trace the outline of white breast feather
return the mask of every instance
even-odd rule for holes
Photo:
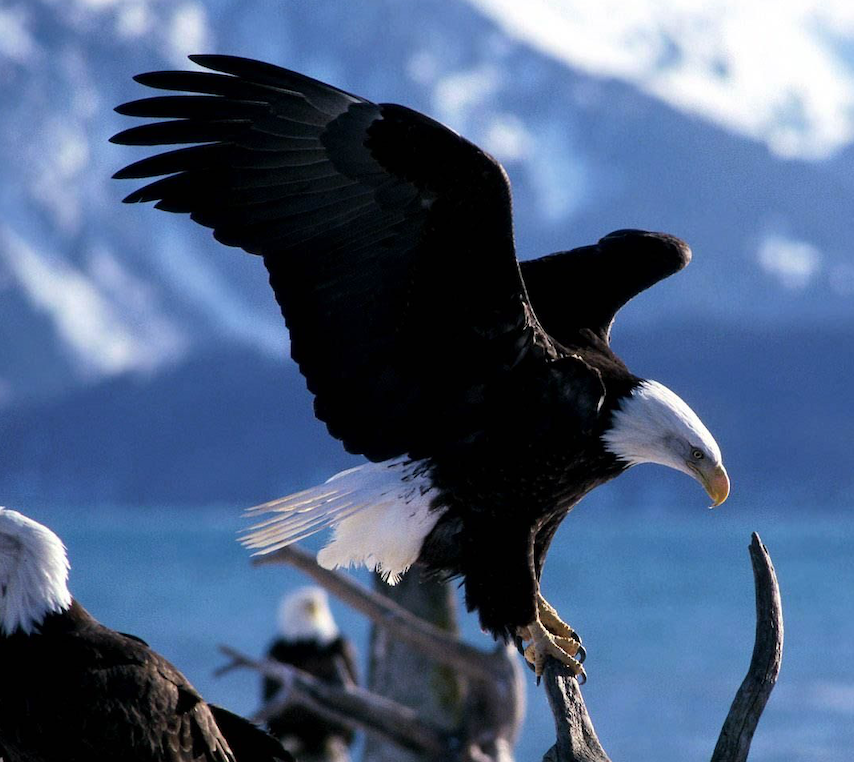
[[[319,486],[249,509],[248,515],[274,514],[269,518],[252,526],[242,540],[243,544],[254,550],[256,555],[269,553],[329,527],[334,529],[332,540],[318,553],[317,561],[325,568],[363,566],[381,573],[388,584],[395,584],[417,558],[424,540],[437,522],[443,511],[430,509],[430,503],[435,493],[423,461],[412,461],[403,457],[379,463],[371,463],[341,472]]]

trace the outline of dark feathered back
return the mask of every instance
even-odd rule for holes
[[[94,762],[293,762],[292,756],[266,732],[239,717],[208,705],[177,669],[138,638],[121,634],[99,624],[75,600],[68,611],[47,616],[38,633],[0,637],[0,747],[5,746],[8,759],[47,762],[55,760],[84,760]]]

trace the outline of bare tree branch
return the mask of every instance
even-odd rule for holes
[[[394,636],[439,663],[457,670],[471,679],[483,696],[502,696],[512,701],[514,687],[512,670],[494,654],[489,654],[466,644],[379,594],[367,590],[343,575],[321,568],[308,553],[292,546],[256,560],[256,564],[287,563],[299,569]],[[771,559],[755,532],[750,547],[755,582],[757,618],[754,650],[748,673],[737,694],[725,722],[711,762],[745,762],[759,718],[778,676],[782,656],[783,624],[779,588]],[[550,659],[546,666],[544,685],[555,720],[557,741],[544,757],[544,762],[610,762],[597,737],[577,682],[563,666]],[[370,730],[429,757],[441,752],[448,759],[494,759],[496,752],[484,754],[475,746],[460,743],[460,735],[418,720],[416,711],[361,690],[359,695],[372,697],[375,702],[356,714],[357,721]],[[309,699],[322,704],[327,700],[317,690],[305,689]],[[349,712],[347,702],[331,697],[334,711]],[[511,736],[501,733],[493,737],[503,745]],[[407,727],[399,741],[394,732],[402,727]],[[326,692],[347,694],[340,689],[325,688]],[[399,718],[388,722],[391,711]],[[462,734],[472,739],[471,728]]]
[[[444,730],[422,720],[414,710],[355,686],[345,688],[329,684],[295,668],[277,662],[255,660],[230,647],[222,645],[219,649],[233,661],[226,668],[247,667],[281,682],[284,689],[258,713],[262,719],[278,711],[286,703],[298,703],[333,721],[357,727],[392,740],[404,748],[411,749],[432,758],[446,758],[453,738]]]
[[[543,680],[550,707],[554,715],[557,739],[555,744],[543,757],[544,762],[611,762],[600,743],[584,703],[578,681],[565,666],[553,659],[548,659]]]
[[[456,669],[440,663],[401,640],[383,626],[374,622],[369,643],[367,678],[367,689],[418,711],[421,717],[436,724],[452,728],[456,736],[460,737],[459,719],[464,716],[466,689],[470,681]],[[387,585],[378,574],[373,574],[373,593],[404,609],[410,614],[441,629],[448,635],[456,638],[458,634],[455,596],[448,586],[433,580],[421,580],[418,574],[407,574],[394,586]],[[404,750],[389,740],[375,736],[365,741],[361,762],[424,762],[424,755]]]
[[[777,578],[768,551],[754,532],[749,549],[754,573],[757,619],[753,654],[747,675],[737,693],[721,731],[711,762],[745,762],[756,726],[777,678],[782,658],[783,634],[782,606]],[[610,762],[596,735],[577,682],[564,667],[549,659],[543,680],[555,719],[558,742],[544,755],[543,762]]]
[[[526,675],[513,646],[499,646],[491,656],[495,663],[494,672],[496,678],[489,682],[470,681],[463,718],[464,726],[462,737],[466,740],[471,758],[487,760],[491,762],[513,762],[513,749],[520,733],[526,710]],[[482,752],[481,757],[477,757],[476,751]]]
[[[784,631],[781,598],[776,574],[768,552],[758,534],[754,532],[749,549],[754,573],[757,621],[754,648],[748,672],[738,691],[722,728],[711,762],[744,762],[747,758],[754,733],[767,701],[776,682],[781,665]]]
[[[286,563],[298,569],[312,578],[330,592],[399,639],[439,663],[447,666],[470,678],[483,681],[495,680],[495,661],[490,654],[460,641],[454,636],[409,612],[387,598],[371,591],[343,575],[319,566],[313,556],[300,548],[292,545],[265,556],[261,556],[252,561],[256,565]]]
[[[403,660],[397,667],[407,669],[413,662],[413,651],[424,655],[430,662],[464,679],[456,707],[446,706],[450,726],[446,731],[454,749],[446,748],[444,760],[495,762],[513,762],[512,749],[524,717],[525,694],[524,679],[518,661],[506,646],[499,646],[491,652],[486,652],[459,641],[454,633],[440,627],[452,618],[453,596],[439,597],[443,604],[430,606],[417,614],[382,593],[369,591],[343,574],[321,568],[312,556],[294,546],[256,560],[254,564],[287,563],[304,572],[330,592],[367,616],[384,636],[409,647],[411,652],[399,654]],[[429,679],[433,690],[437,688],[432,667],[418,667],[423,679]],[[420,754],[418,758],[428,758],[429,754]],[[383,733],[375,733],[374,738],[380,738]],[[404,604],[413,602],[406,596]],[[398,593],[399,587],[388,589]],[[393,758],[401,758],[399,750]]]

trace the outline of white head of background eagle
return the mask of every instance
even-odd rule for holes
[[[309,640],[325,646],[338,638],[339,631],[329,607],[327,594],[322,588],[310,586],[300,588],[284,597],[279,608],[279,631],[283,638],[289,641]]]
[[[69,564],[65,547],[57,535],[46,527],[16,511],[0,507],[0,636],[9,636],[19,629],[29,635],[48,614],[62,612],[71,606],[72,600],[67,584]]]
[[[720,505],[727,498],[730,488],[729,478],[723,465],[720,449],[711,434],[696,414],[679,396],[658,382],[647,380],[638,385],[613,413],[612,426],[602,436],[606,448],[630,466],[645,463],[657,463],[683,472],[700,482],[713,500],[712,508]]]

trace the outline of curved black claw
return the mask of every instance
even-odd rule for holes
[[[579,645],[578,649],[575,655],[575,657],[579,663],[584,663],[587,655],[586,650],[583,645]]]
[[[575,676],[578,681],[579,686],[585,685],[587,681],[587,675],[585,670],[581,668],[581,671]],[[535,666],[526,660],[525,661],[525,665],[532,671],[536,673]],[[579,655],[583,656],[580,660],[578,658],[579,664],[583,662],[583,657],[586,655],[583,648],[579,648]],[[536,686],[541,685],[542,675],[535,676]]]

